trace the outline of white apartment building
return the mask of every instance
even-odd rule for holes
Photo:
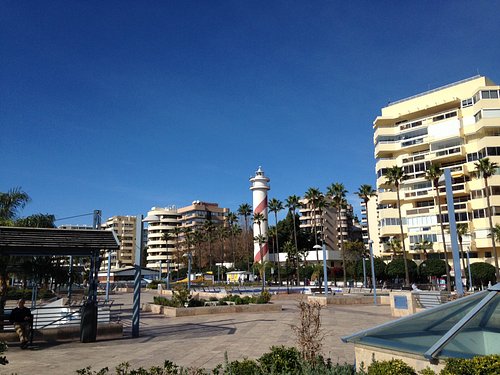
[[[383,244],[392,237],[400,238],[400,226],[395,187],[387,184],[384,174],[389,167],[396,166],[402,167],[407,177],[401,184],[400,193],[405,245],[411,259],[424,260],[422,253],[415,248],[423,241],[431,241],[433,246],[426,256],[444,258],[443,241],[438,220],[438,207],[436,203],[436,192],[431,183],[425,177],[427,169],[432,162],[451,169],[456,222],[468,225],[470,235],[464,237],[464,247],[470,254],[472,261],[483,261],[494,264],[488,217],[491,213],[494,224],[500,224],[500,170],[489,179],[489,190],[491,197],[491,207],[487,207],[484,180],[475,176],[475,161],[487,157],[492,161],[500,164],[500,87],[486,77],[477,76],[392,103],[385,107],[373,123],[378,195],[378,213],[379,235]],[[444,186],[440,191],[444,224],[448,223]],[[451,261],[450,236],[446,232],[444,241]],[[390,249],[381,244],[381,253],[390,257]]]

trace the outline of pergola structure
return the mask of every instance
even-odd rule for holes
[[[0,256],[71,256],[90,257],[91,263],[91,271],[89,283],[89,297],[95,300],[97,293],[97,276],[99,264],[98,260],[101,250],[119,250],[119,244],[115,233],[111,231],[97,230],[80,230],[44,228],[12,227],[0,227]]]

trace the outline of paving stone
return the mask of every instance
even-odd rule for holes
[[[123,362],[128,362],[134,367],[148,367],[162,365],[166,359],[185,367],[201,367],[212,368],[223,362],[226,351],[229,360],[240,360],[244,358],[257,358],[274,345],[295,346],[295,337],[290,327],[298,322],[297,300],[281,299],[284,309],[280,312],[251,314],[247,313],[221,314],[174,318],[168,318],[150,313],[141,313],[140,338],[131,338],[130,316],[124,315],[124,337],[120,339],[90,343],[71,342],[67,343],[40,343],[39,350],[26,351],[13,344],[5,354],[10,363],[0,369],[0,374],[41,375],[76,374],[76,370],[91,366],[95,371],[107,366],[111,369]],[[322,312],[322,326],[325,333],[323,352],[335,362],[344,363],[354,363],[354,349],[352,344],[343,344],[339,337],[392,320],[389,306],[357,305],[328,305]],[[132,293],[114,295],[116,303],[124,303],[124,312],[131,309]],[[153,301],[153,293],[142,293],[141,302]]]

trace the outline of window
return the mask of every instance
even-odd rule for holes
[[[491,258],[492,257],[492,253],[488,251],[486,251],[485,254],[485,258]]]
[[[437,242],[437,235],[435,234],[424,234],[422,235],[417,235],[409,236],[410,240],[410,243],[414,244],[415,243],[420,243],[424,241],[435,242]]]
[[[471,98],[467,98],[469,99],[462,100],[461,104],[462,108],[468,107],[473,105],[473,99]]]
[[[500,118],[500,109],[483,109],[482,112],[482,117],[485,118]]]
[[[498,99],[498,90],[483,90],[482,89],[481,94],[482,99]]]
[[[474,115],[475,121],[476,123],[481,120],[482,116],[482,112],[480,111],[478,112]]]

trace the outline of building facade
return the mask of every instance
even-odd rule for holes
[[[119,241],[120,247],[118,251],[111,253],[111,268],[116,269],[133,266],[135,261],[135,254],[137,241],[136,234],[136,224],[137,220],[136,216],[113,216],[101,224],[101,228],[107,230],[113,230],[115,233]],[[101,269],[107,269],[108,257],[105,255],[101,264]]]
[[[155,218],[148,221],[147,234],[148,232],[146,267],[154,269],[161,269],[166,270],[167,262],[174,269],[184,266],[182,256],[187,250],[186,237],[185,232],[191,232],[192,233],[196,231],[202,233],[206,232],[206,222],[212,223],[210,230],[225,225],[229,209],[220,207],[215,203],[201,202],[203,201],[193,201],[191,205],[179,208],[174,206],[166,207],[153,207],[148,213],[148,217]]]
[[[447,226],[448,220],[444,186],[440,189],[441,202],[437,203],[437,195],[431,181],[426,179],[426,171],[432,163],[451,170],[456,222],[468,225],[470,235],[463,236],[463,248],[470,252],[471,261],[484,261],[494,265],[488,217],[491,211],[494,224],[500,223],[500,180],[499,171],[489,179],[492,208],[486,206],[484,179],[475,176],[475,161],[488,156],[492,162],[500,163],[500,87],[485,77],[477,76],[389,104],[373,122],[377,180],[379,236],[381,240],[379,252],[389,258],[392,252],[388,245],[391,238],[401,238],[396,188],[386,183],[385,172],[392,166],[402,167],[407,179],[401,182],[400,195],[405,245],[411,259],[420,260],[427,258],[444,258],[443,240],[438,219],[438,204],[442,206],[443,222]],[[451,265],[450,235],[446,232],[445,241]],[[431,247],[423,254],[421,243],[431,243]]]
[[[299,210],[300,214],[299,219],[301,228],[305,229],[313,234],[315,225],[318,236],[318,244],[321,245],[324,239],[327,251],[327,259],[333,265],[334,261],[341,261],[341,241],[351,241],[362,240],[361,227],[355,225],[353,219],[353,207],[348,205],[340,211],[340,221],[337,213],[337,209],[328,205],[320,210],[316,208],[314,209],[307,199],[300,200],[301,205]],[[316,260],[317,255],[314,251],[310,251],[306,260]],[[330,199],[326,197],[327,203]],[[312,246],[316,245],[313,242]]]

